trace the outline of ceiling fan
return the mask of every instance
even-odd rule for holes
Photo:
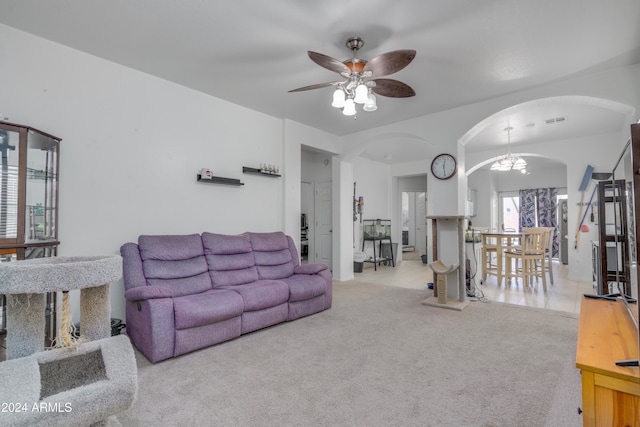
[[[329,70],[339,74],[346,80],[315,84],[294,89],[288,92],[299,92],[333,86],[337,86],[333,98],[332,106],[343,109],[343,115],[356,115],[355,104],[363,104],[364,111],[375,111],[377,106],[374,94],[389,97],[402,98],[415,96],[415,91],[408,85],[395,79],[380,78],[397,72],[406,67],[415,57],[417,51],[408,49],[393,51],[381,54],[368,61],[357,57],[358,50],[362,48],[365,42],[359,37],[351,37],[346,41],[346,45],[353,53],[352,58],[342,61],[317,52],[308,51],[309,58],[317,64]]]

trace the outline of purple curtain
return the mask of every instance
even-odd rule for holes
[[[559,250],[557,223],[557,188],[544,188],[542,189],[537,189],[537,204],[538,226],[545,227],[554,227],[552,249],[552,256],[554,257],[558,256]]]
[[[524,189],[519,191],[519,201],[520,213],[519,218],[520,228],[519,233],[523,227],[555,227],[553,238],[552,251],[552,256],[558,256],[559,250],[557,223],[557,188],[542,188],[540,189]]]
[[[522,232],[522,228],[536,227],[536,209],[537,189],[523,189],[519,191],[519,228],[518,232]]]

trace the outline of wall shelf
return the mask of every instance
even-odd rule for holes
[[[265,176],[276,178],[277,177],[281,177],[281,175],[279,174],[273,174],[265,172],[261,172],[261,170],[256,168],[247,167],[243,167],[243,173],[250,174],[260,175]]]
[[[237,186],[241,186],[245,184],[238,179],[219,177],[214,176],[210,179],[202,179],[200,174],[197,174],[197,182],[228,185]]]

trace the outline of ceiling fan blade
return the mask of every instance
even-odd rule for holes
[[[334,86],[342,82],[327,82],[325,83],[314,84],[312,85],[306,86],[291,90],[287,91],[289,92],[287,93],[304,91],[322,88],[330,86]]]
[[[364,71],[371,71],[373,76],[383,76],[395,73],[406,67],[414,58],[416,54],[416,50],[398,50],[385,53],[377,56],[370,60],[364,67]]]
[[[411,87],[404,83],[396,80],[390,79],[377,79],[373,80],[376,84],[376,85],[370,89],[375,93],[375,94],[388,97],[399,98],[403,98],[415,96],[416,94],[414,90]]]
[[[317,64],[331,71],[333,71],[339,74],[348,76],[351,72],[349,68],[345,64],[338,60],[329,56],[312,51],[308,51],[309,58]]]

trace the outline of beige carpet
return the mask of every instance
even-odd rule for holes
[[[420,302],[431,292],[353,282],[334,283],[334,307],[328,311],[259,331],[226,343],[153,365],[138,353],[139,397],[133,408],[118,417],[123,426],[507,426],[580,426],[580,375],[575,366],[575,351],[578,322],[576,316],[493,303],[473,302],[462,312],[424,306]]]

